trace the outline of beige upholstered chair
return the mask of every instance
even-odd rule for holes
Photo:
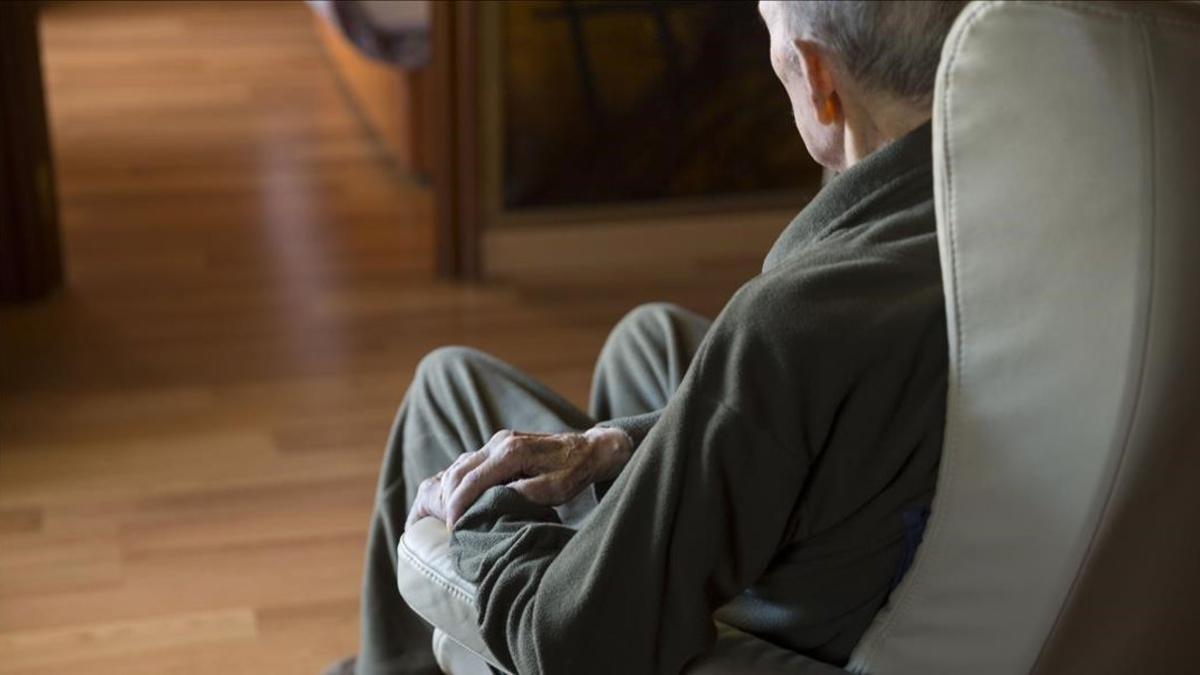
[[[1199,672],[1194,652],[1200,633],[1200,8],[1191,3],[976,2],[961,15],[944,48],[935,101],[934,140],[937,212],[949,330],[950,380],[945,447],[933,513],[914,565],[856,650],[847,669],[872,675],[1141,673]],[[404,535],[398,576],[401,593],[440,630],[435,641],[445,669],[456,674],[477,672],[488,653],[476,629],[471,587],[458,578],[445,553],[445,530],[428,520]],[[692,673],[841,672],[736,631],[723,633],[712,653],[698,658]]]

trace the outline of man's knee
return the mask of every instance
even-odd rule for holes
[[[486,356],[479,350],[469,347],[454,345],[449,345],[436,348],[428,353],[419,361],[417,371],[439,370],[449,367],[458,367],[465,363],[470,363]]]
[[[460,375],[467,373],[490,360],[489,356],[479,350],[462,346],[444,346],[433,350],[425,355],[418,364],[414,376],[414,383],[446,382]]]
[[[470,402],[479,395],[477,389],[480,373],[494,364],[496,360],[479,350],[460,346],[444,346],[429,352],[418,363],[403,405],[403,427],[413,438],[404,444],[405,475],[409,478],[408,499],[412,498],[416,483],[443,468],[460,452],[477,448],[458,447],[454,440],[463,437],[456,425],[464,424],[471,416]],[[428,442],[429,438],[441,439],[437,442]]]
[[[614,327],[609,338],[609,342],[619,342],[633,339],[642,341],[651,336],[665,336],[674,318],[686,311],[677,305],[665,302],[653,302],[639,305],[627,313]]]

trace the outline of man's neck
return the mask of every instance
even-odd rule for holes
[[[860,107],[854,110],[848,110],[844,131],[845,163],[842,170],[850,167],[881,148],[904,136],[930,119],[931,113],[927,106],[914,106],[906,102],[891,101],[873,101],[870,107]]]

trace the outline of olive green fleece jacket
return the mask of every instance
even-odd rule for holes
[[[551,508],[531,503],[507,486],[490,489],[461,519],[450,544],[461,574],[475,583],[482,635],[495,656],[514,672],[562,674],[677,673],[714,640],[714,619],[824,661],[842,665],[910,561],[933,493],[943,433],[947,371],[946,327],[933,206],[930,129],[928,123],[869,156],[831,181],[779,236],[758,276],[739,289],[713,324],[680,387],[660,414],[613,421],[638,442],[632,459],[578,532],[561,524]]]

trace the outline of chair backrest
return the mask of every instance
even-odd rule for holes
[[[963,12],[945,44],[938,78],[934,112],[935,193],[949,328],[950,374],[945,444],[933,514],[914,565],[853,655],[849,670],[877,675],[1194,672],[1200,628],[1200,15],[1193,3],[974,2]]]

